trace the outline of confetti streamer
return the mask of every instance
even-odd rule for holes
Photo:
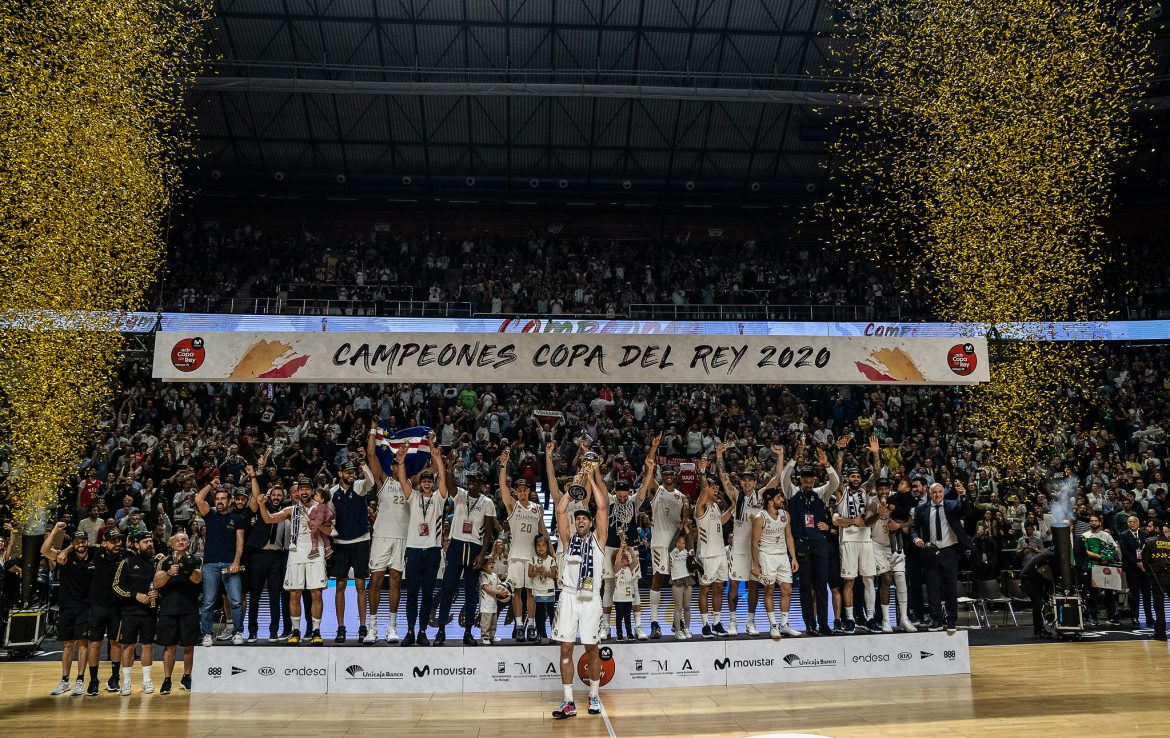
[[[834,146],[830,193],[818,213],[833,224],[835,246],[867,252],[904,291],[924,291],[940,320],[994,324],[1012,322],[1103,319],[1099,288],[1104,265],[1101,224],[1110,207],[1112,177],[1136,144],[1129,126],[1135,105],[1148,83],[1152,67],[1149,34],[1139,10],[1093,0],[1069,3],[1046,0],[973,0],[942,4],[920,0],[860,0],[839,13],[839,32],[831,48],[838,76],[853,80],[845,91],[864,94],[872,104],[852,110],[836,123],[842,133]],[[1044,432],[1068,419],[1069,400],[1090,390],[1091,352],[1085,344],[1036,343],[1007,333],[993,347],[992,382],[969,390],[963,408],[967,431],[992,439],[996,462],[1013,474],[1027,468],[1042,451]]]
[[[0,320],[8,328],[0,332],[0,441],[7,447],[13,468],[6,487],[17,518],[25,521],[36,509],[53,503],[61,479],[72,470],[111,392],[122,337],[83,313],[54,324],[36,310],[128,311],[139,307],[161,261],[164,216],[179,185],[180,159],[189,152],[190,128],[183,114],[183,94],[200,61],[207,9],[203,0],[112,2],[97,0],[19,0],[0,7],[0,36],[5,42],[0,63],[0,227]]]

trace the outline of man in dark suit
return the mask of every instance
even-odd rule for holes
[[[957,616],[958,566],[961,550],[972,548],[973,544],[964,527],[966,519],[971,516],[971,505],[965,489],[960,485],[957,500],[945,500],[946,491],[942,484],[935,483],[930,486],[928,499],[916,507],[910,535],[916,547],[923,550],[923,568],[933,623],[928,630],[955,633]]]
[[[1140,523],[1136,515],[1130,515],[1126,521],[1126,528],[1117,534],[1127,588],[1132,620],[1135,627],[1139,624],[1140,604],[1144,603],[1147,627],[1153,621],[1153,612],[1150,579],[1139,567],[1139,553],[1145,540],[1140,530]]]

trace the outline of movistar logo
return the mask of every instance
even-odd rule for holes
[[[714,662],[715,669],[719,670],[723,670],[728,668],[731,662],[730,658],[725,658],[721,660],[716,659]]]

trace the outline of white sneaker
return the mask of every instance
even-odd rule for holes
[[[635,626],[635,637],[639,640],[647,640],[647,636],[639,624],[638,626]]]
[[[731,618],[728,623],[727,634],[728,637],[737,636],[738,632],[737,622],[735,618]]]
[[[905,632],[914,633],[918,632],[916,627],[912,623],[907,620],[902,620],[899,624],[898,629]]]
[[[600,635],[600,640],[605,641],[609,639],[611,631],[609,627],[602,627]]]
[[[78,678],[72,693],[74,697],[75,696],[80,696],[84,695],[85,691],[85,682],[84,678]]]
[[[693,639],[693,634],[688,628],[683,630],[685,637],[686,640],[690,640]]]
[[[790,637],[801,637],[801,633],[788,625],[780,625],[779,628],[780,633],[785,636]]]
[[[675,631],[674,635],[675,635],[676,640],[686,640],[686,635],[684,630],[680,629]]]
[[[881,632],[887,634],[894,632],[892,627],[888,621],[883,621]]]
[[[781,640],[781,632],[778,626],[772,625],[770,629],[770,635],[772,640]]]
[[[391,624],[387,631],[385,639],[386,643],[395,643],[399,642],[399,638],[395,628],[393,624]]]
[[[497,635],[494,635],[491,640],[492,644],[499,643],[502,641],[502,637]]]
[[[749,620],[746,627],[745,631],[748,636],[758,636],[759,632],[755,624],[754,620]]]
[[[490,646],[492,643],[491,639],[484,637],[481,641],[481,645],[484,646]]]
[[[69,691],[71,684],[68,678],[62,678],[50,694],[53,696],[57,696]]]
[[[219,635],[216,640],[223,641],[227,641],[232,639],[234,634],[234,625],[227,625],[224,629]]]
[[[365,644],[375,644],[378,639],[379,623],[377,617],[371,617],[370,620],[367,633],[362,642]]]
[[[120,696],[131,696],[131,682],[129,678],[129,675],[124,673],[120,691]]]
[[[201,643],[202,647],[210,647],[214,644],[214,639],[211,634],[207,634],[202,637]]]
[[[147,680],[143,682],[142,690],[143,694],[154,694],[154,686],[152,680]]]
[[[232,637],[231,641],[232,645],[244,645],[244,640],[243,635],[239,633],[235,633]]]

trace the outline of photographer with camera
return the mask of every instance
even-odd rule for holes
[[[172,687],[172,675],[176,660],[178,645],[183,647],[183,676],[179,682],[184,690],[190,691],[194,648],[200,636],[199,611],[199,597],[202,590],[202,561],[197,557],[190,555],[190,539],[183,530],[172,535],[169,541],[171,553],[160,561],[154,576],[154,587],[158,594],[158,619],[156,631],[156,641],[164,647],[164,677],[159,691],[161,695],[170,694]]]

